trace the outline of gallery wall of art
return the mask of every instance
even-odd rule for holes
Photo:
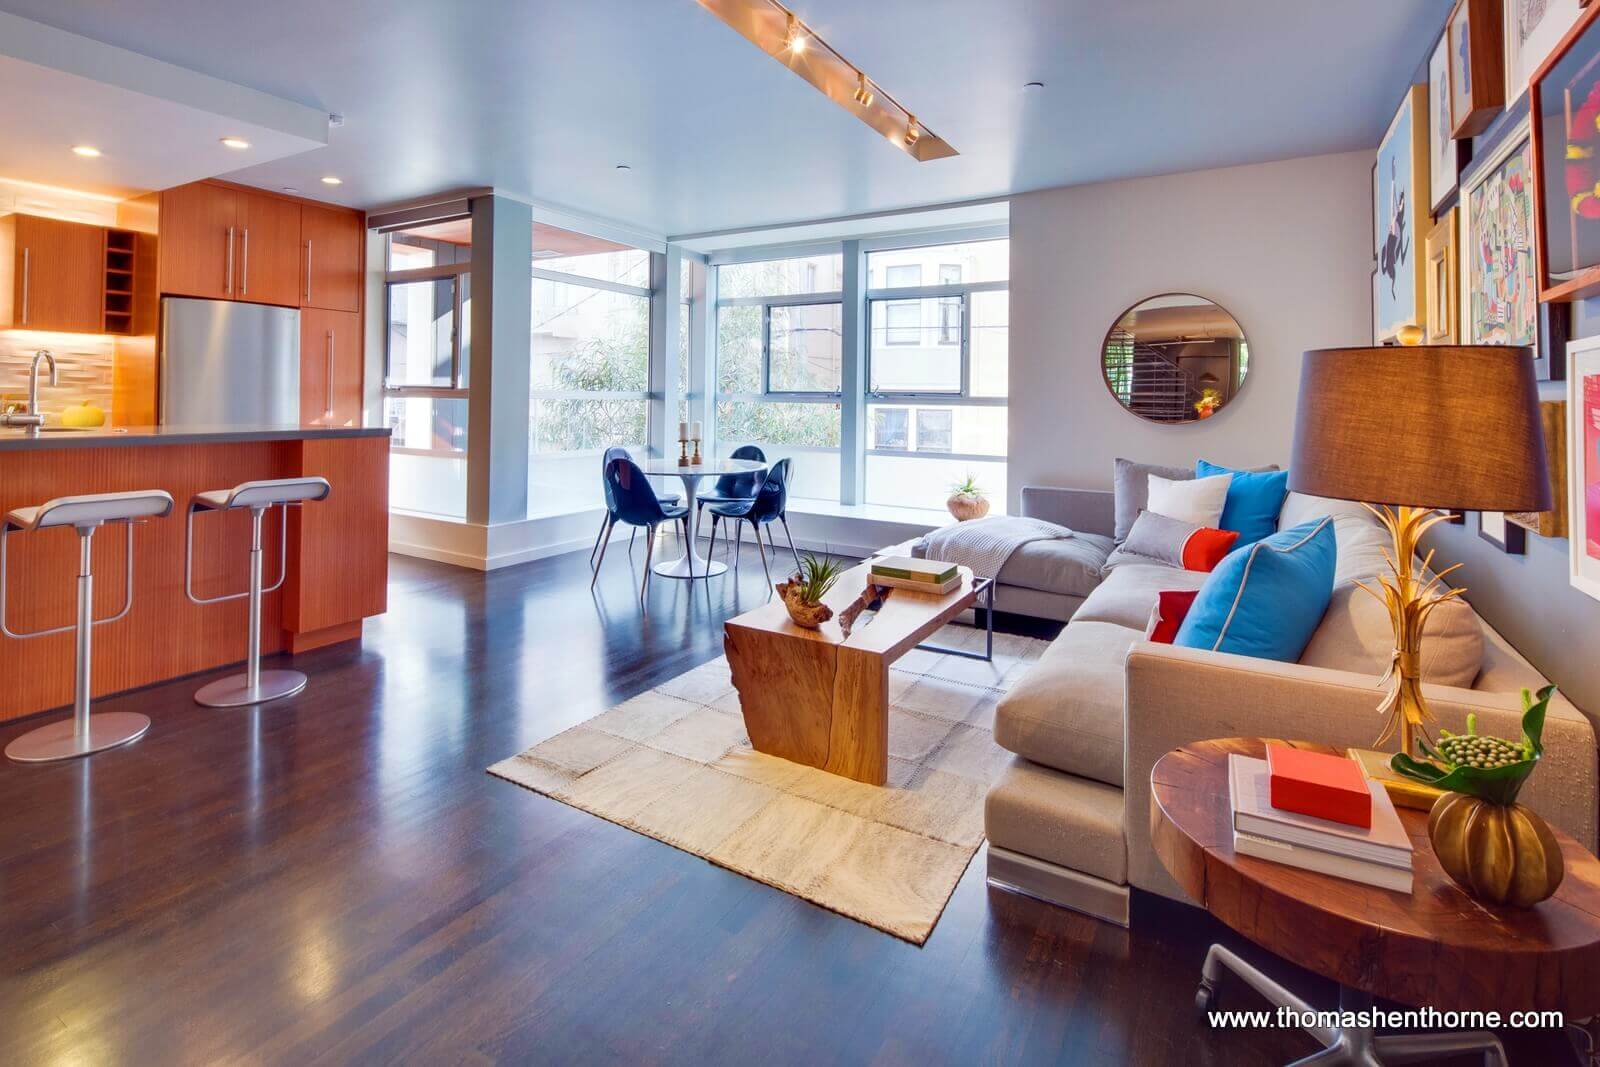
[[[1470,514],[1463,525],[1436,527],[1429,544],[1444,564],[1460,562],[1468,597],[1483,616],[1590,715],[1600,721],[1600,658],[1592,653],[1600,636],[1600,5],[1573,0],[1459,0],[1433,40],[1419,41],[1415,86],[1398,108],[1374,162],[1373,328],[1375,340],[1393,342],[1404,325],[1420,326],[1424,343],[1528,345],[1536,362],[1558,509],[1539,515]]]

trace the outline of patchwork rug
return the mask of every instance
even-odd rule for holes
[[[994,663],[914,650],[891,669],[888,786],[874,787],[752,750],[725,658],[711,661],[489,768],[488,772],[919,945],[928,937],[983,838],[983,800],[989,784],[1011,757],[993,742],[992,725],[997,699],[1048,646],[1041,640],[996,634]],[[981,651],[983,631],[954,625],[943,628],[932,643]]]

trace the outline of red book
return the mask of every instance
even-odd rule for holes
[[[1372,824],[1371,795],[1358,764],[1349,758],[1270,744],[1266,746],[1269,771],[1270,802],[1272,807],[1354,826],[1370,828]]]

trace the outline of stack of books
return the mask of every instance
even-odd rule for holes
[[[898,556],[876,558],[870,565],[871,580],[875,585],[914,589],[939,594],[948,594],[960,586],[961,578],[957,565],[941,561]]]
[[[1413,890],[1412,844],[1387,793],[1378,781],[1362,778],[1371,796],[1370,826],[1354,825],[1273,806],[1271,774],[1267,760],[1232,754],[1228,757],[1234,852],[1404,893]]]

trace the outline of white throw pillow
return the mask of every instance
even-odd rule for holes
[[[1232,473],[1185,480],[1172,480],[1153,474],[1148,476],[1148,498],[1146,509],[1155,513],[1203,527],[1217,528],[1223,511],[1232,477]]]

